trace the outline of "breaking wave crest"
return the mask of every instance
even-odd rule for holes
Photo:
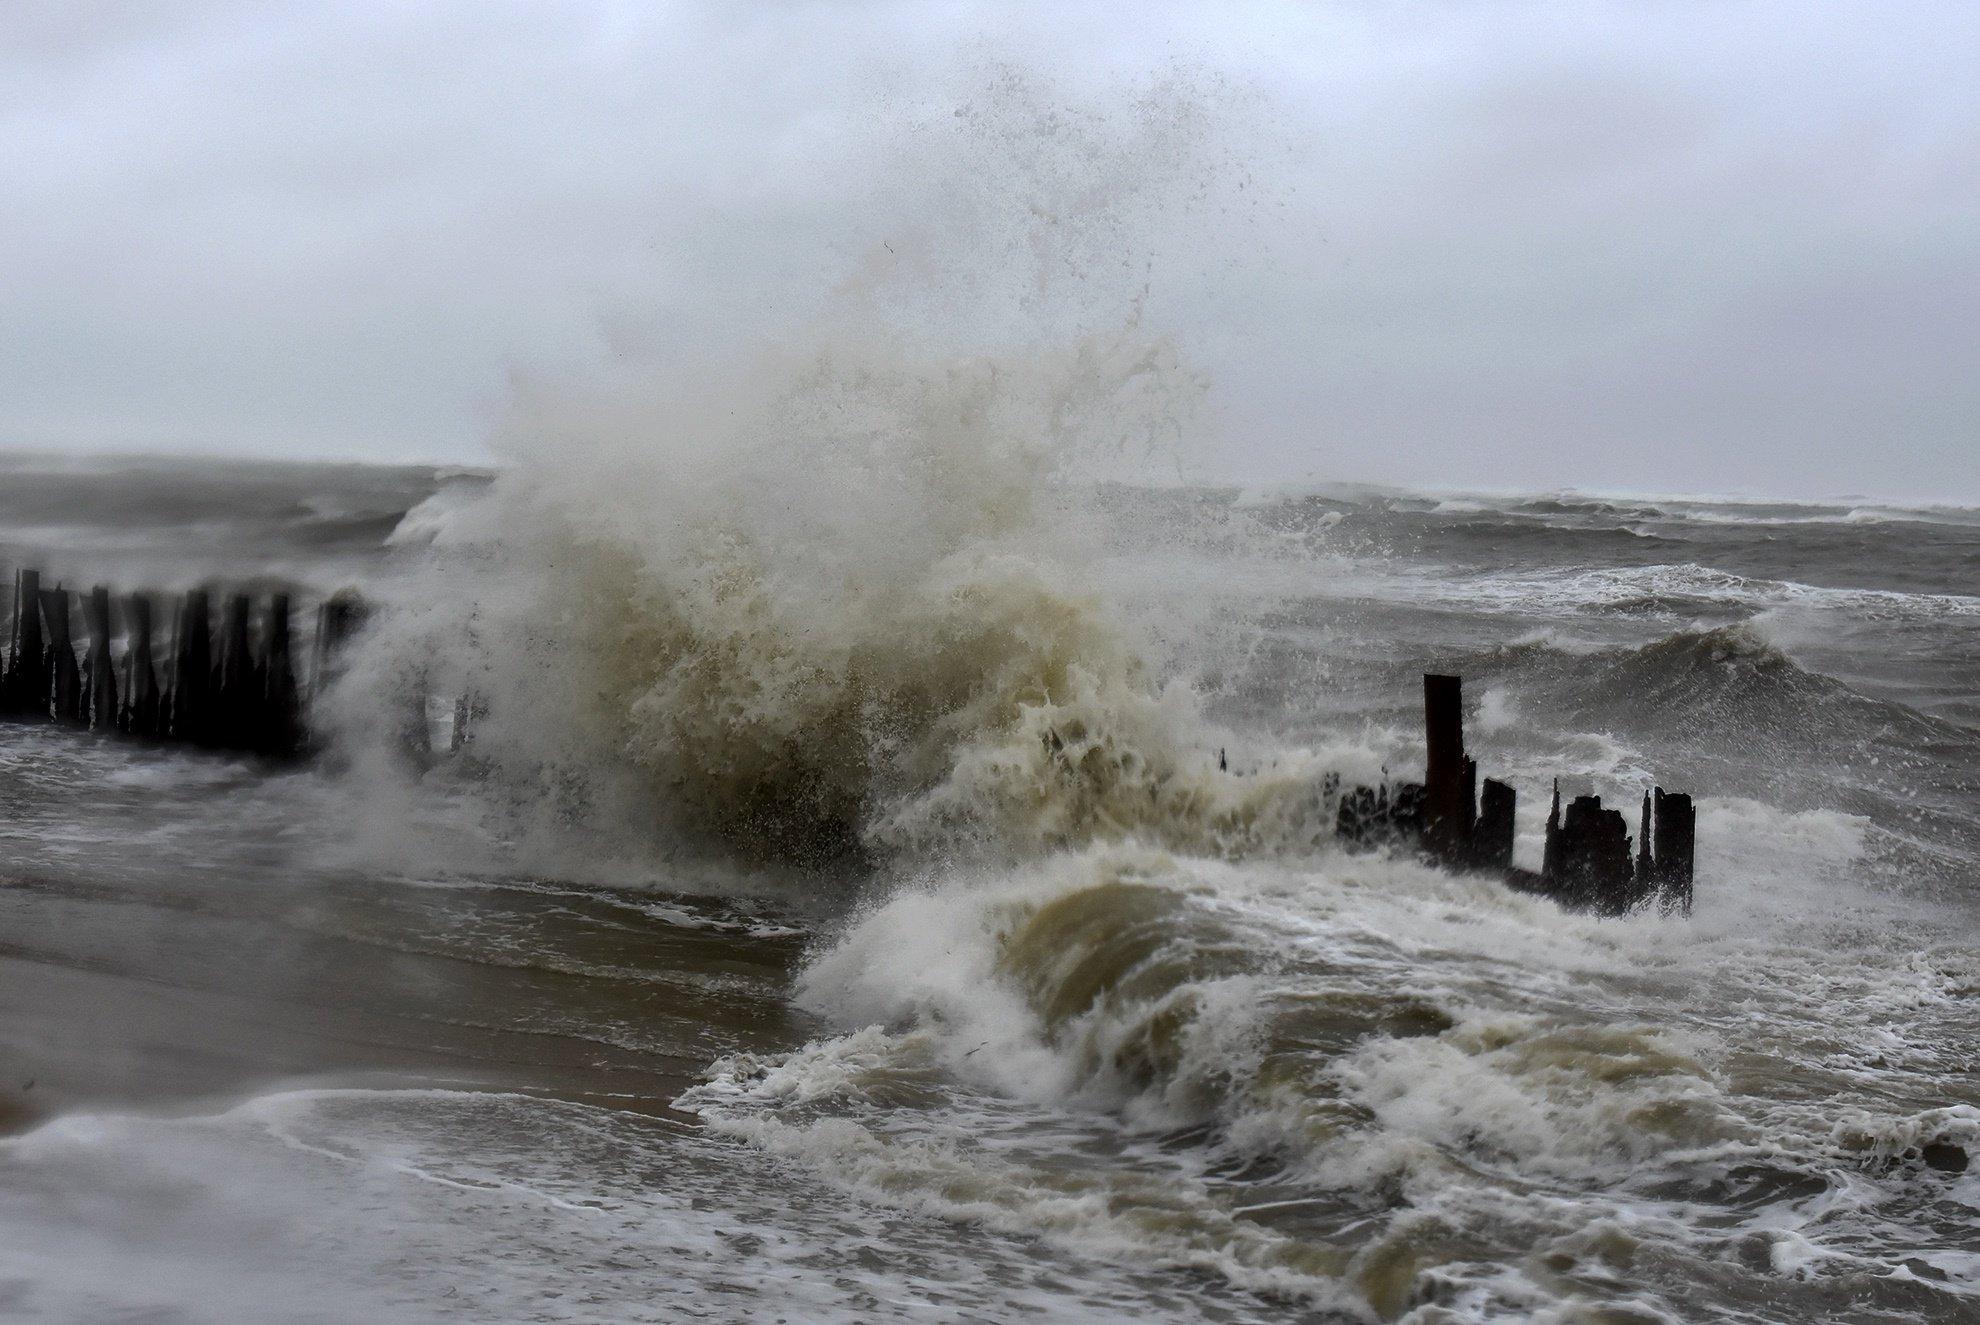
[[[610,768],[622,800],[750,854],[804,862],[972,843],[1020,854],[1128,834],[1210,851],[1242,850],[1275,839],[1311,803],[1314,780],[1296,759],[1276,775],[1238,779],[1217,770],[1218,736],[1186,684],[1166,678],[1096,579],[1099,513],[1066,461],[1065,411],[1102,408],[1151,370],[1153,349],[1110,347],[1073,355],[1058,369],[977,360],[916,368],[821,360],[805,383],[732,423],[658,432],[694,438],[693,450],[656,456],[652,448],[587,465],[521,466],[500,478],[481,509],[436,538],[436,554],[463,578],[466,612],[429,611],[403,619],[374,652],[374,668],[424,658],[488,700],[474,755],[495,779],[557,763],[594,783]],[[477,540],[475,523],[501,533]]]
[[[1923,746],[1972,740],[1971,733],[1953,723],[1900,703],[1861,693],[1845,682],[1802,666],[1771,638],[1764,620],[1678,630],[1638,647],[1563,648],[1543,639],[1504,647],[1491,660],[1505,672],[1545,687],[1551,703],[1570,721],[1597,726],[1619,721],[1629,712],[1653,711],[1667,715],[1664,727],[1712,751],[1732,751],[1761,734],[1773,742],[1799,735],[1811,744],[1805,761],[1814,766],[1818,750],[1834,751],[1842,740],[1903,749],[1897,738]]]
[[[1489,1320],[1544,1309],[1567,1319],[1613,1299],[1623,1264],[1647,1319],[1682,1319],[1687,1280],[1700,1266],[1790,1262],[1808,1268],[1764,1291],[1816,1301],[1840,1279],[1897,1301],[1914,1290],[1887,1275],[1907,1255],[1939,1276],[1918,1298],[1927,1307],[1980,1293],[1980,1270],[1951,1243],[1889,1241],[1874,1212],[1891,1192],[1956,1190],[1942,1173],[1972,1149],[1971,1109],[1835,1113],[1819,1098],[1784,1105],[1751,1089],[1773,1054],[1801,1063],[1825,1052],[1838,1073],[1889,1028],[1959,1013],[1973,958],[1948,939],[1850,971],[1846,1021],[1829,1001],[1756,1035],[1737,1010],[1755,990],[1825,989],[1839,977],[1810,939],[1827,922],[1804,915],[1811,871],[1852,857],[1835,816],[1782,814],[1746,804],[1740,858],[1720,867],[1749,882],[1687,926],[1578,918],[1488,884],[1377,856],[1226,864],[1139,847],[1091,847],[1010,871],[941,871],[860,914],[802,975],[800,1001],[848,1032],[789,1054],[725,1058],[680,1102],[715,1129],[799,1162],[866,1196],[1103,1255],[1212,1273],[1235,1285],[1360,1317]]]

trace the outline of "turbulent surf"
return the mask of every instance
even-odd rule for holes
[[[1115,118],[1043,105],[1017,80],[991,105],[890,144],[875,197],[914,184],[940,206],[843,218],[837,268],[752,337],[680,335],[611,369],[524,387],[494,471],[6,462],[0,554],[55,581],[175,589],[249,565],[308,598],[358,583],[378,611],[310,712],[326,752],[302,771],[11,728],[0,746],[9,853],[1,883],[0,1305],[27,1319],[184,1319],[282,1301],[305,1319],[814,1320],[1944,1321],[1980,1313],[1980,828],[1980,513],[1961,508],[1150,482],[1201,423],[1206,381],[1163,312],[1163,276],[1194,257],[1189,217],[1229,165],[1190,96],[1164,85]],[[1336,786],[1420,773],[1419,676],[1462,672],[1479,757],[1522,789],[1515,861],[1537,865],[1547,780],[1628,800],[1658,781],[1698,796],[1695,913],[1595,919],[1388,851],[1348,854],[1333,841]],[[456,696],[473,737],[445,754]]]

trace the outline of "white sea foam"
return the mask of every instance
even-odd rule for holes
[[[438,1090],[312,1089],[272,1094],[208,1116],[76,1115],[0,1143],[0,1273],[9,1319],[39,1321],[129,1319],[353,1321],[494,1320],[668,1322],[710,1314],[727,1321],[964,1321],[984,1317],[1087,1321],[1123,1311],[1158,1321],[1203,1319],[1186,1284],[1149,1291],[1145,1277],[1065,1264],[987,1234],[921,1227],[821,1191],[793,1190],[772,1159],[638,1115],[520,1096]]]
[[[1841,989],[1820,956],[1839,929],[1910,932],[1928,913],[1854,892],[1846,879],[1863,846],[1863,821],[1826,812],[1784,813],[1754,801],[1702,799],[1699,909],[1692,922],[1577,918],[1499,887],[1376,856],[1227,864],[1135,848],[1093,848],[1012,871],[936,874],[874,907],[804,973],[802,1001],[850,1032],[787,1057],[729,1059],[683,1101],[724,1130],[801,1161],[848,1188],[954,1218],[1032,1232],[1099,1257],[1141,1256],[1226,1274],[1237,1285],[1328,1300],[1327,1283],[1385,1312],[1417,1291],[1374,1269],[1398,1241],[1419,1247],[1418,1267],[1466,1284],[1467,1317],[1490,1319],[1522,1300],[1536,1313],[1569,1312],[1590,1285],[1522,1279],[1503,1256],[1453,1265],[1454,1246],[1484,1234],[1480,1217],[1565,1246],[1576,1228],[1611,1219],[1680,1258],[1700,1254],[1683,1205],[1647,1190],[1739,1164],[1808,1166],[1847,1188],[1865,1147],[1836,1140],[1885,1128],[1885,1149],[1966,1132],[1959,1109],[1840,1126],[1819,1109],[1777,1109],[1735,1088],[1751,1041],[1810,1067],[1838,1044],[1870,1045],[1966,978],[1939,959],[1854,965]],[[1362,1255],[1274,1278],[1293,1250],[1226,1221],[1245,1193],[1184,1172],[1167,1180],[1190,1204],[1151,1229],[1111,1214],[1143,1198],[1092,1174],[1073,1218],[1061,1186],[1040,1197],[1040,1158],[969,1141],[979,1124],[944,1081],[1058,1116],[1118,1119],[1132,1136],[1209,1125],[1213,1154],[1268,1155],[1300,1173],[1308,1203],[1365,1199],[1401,1183],[1416,1213],[1362,1228]],[[1862,1251],[1880,1216],[1833,1211],[1772,1240],[1779,1273],[1811,1282],[1892,1268],[1902,1250]],[[1817,1019],[1747,1023],[1736,1008],[1800,998]],[[1980,1292],[1972,1276],[1951,1275],[1944,1292]],[[1435,1210],[1458,1222],[1426,1236]],[[1202,1238],[1232,1241],[1205,1260]],[[1682,1314],[1653,1293],[1645,1309]],[[911,1098],[914,1123],[893,1116]]]

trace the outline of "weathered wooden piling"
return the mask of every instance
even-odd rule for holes
[[[209,599],[206,590],[196,589],[187,593],[180,609],[174,665],[171,734],[177,740],[199,744],[209,743],[212,727],[212,655]]]
[[[152,602],[147,595],[137,594],[128,599],[126,618],[129,626],[129,645],[126,655],[125,699],[122,728],[129,735],[147,740],[158,739],[166,734],[161,728],[161,698],[154,659]]]
[[[1664,792],[1660,787],[1652,791],[1654,837],[1653,873],[1664,909],[1689,915],[1692,903],[1695,847],[1695,810],[1690,794]]]
[[[1475,778],[1475,768],[1466,757],[1463,738],[1461,678],[1454,676],[1425,674],[1424,687],[1427,763],[1424,787],[1424,841],[1431,854],[1450,865],[1462,864],[1467,854],[1474,815],[1475,799],[1470,784]]]
[[[1562,805],[1559,777],[1552,779],[1552,795],[1550,812],[1545,824],[1542,868],[1541,875],[1542,879],[1558,877],[1559,868],[1559,835]]]
[[[1476,762],[1466,755],[1463,736],[1461,678],[1430,673],[1424,677],[1426,756],[1426,782],[1343,789],[1331,781],[1327,793],[1337,795],[1336,836],[1353,847],[1412,841],[1441,865],[1495,872],[1512,888],[1549,897],[1570,908],[1622,915],[1657,897],[1667,912],[1690,912],[1695,821],[1690,797],[1655,790],[1645,794],[1637,854],[1633,860],[1627,821],[1620,811],[1604,808],[1598,796],[1579,795],[1563,809],[1559,778],[1554,779],[1539,873],[1512,865],[1518,796],[1509,783],[1486,778],[1480,791]]]
[[[5,658],[0,658],[0,715],[27,722],[53,720],[87,727],[99,733],[283,757],[299,755],[308,747],[304,695],[297,673],[291,597],[282,591],[270,595],[265,617],[256,618],[254,597],[236,592],[226,600],[219,639],[213,638],[211,594],[205,588],[188,591],[177,607],[175,631],[168,649],[154,635],[154,600],[142,593],[127,598],[120,625],[109,589],[98,585],[81,599],[88,647],[78,666],[70,593],[62,586],[43,590],[38,572],[22,568],[16,573],[14,611]],[[332,657],[363,616],[362,599],[344,590],[320,617],[329,631],[314,643],[320,659]],[[481,711],[479,699],[469,697],[463,737]]]
[[[227,748],[251,748],[260,684],[250,638],[251,599],[243,593],[229,596],[224,610],[220,662],[214,694],[214,718],[215,744]]]
[[[87,618],[91,637],[87,659],[88,715],[91,728],[106,735],[118,728],[119,692],[112,654],[112,629],[109,589],[100,585],[93,588],[88,600]]]
[[[49,635],[48,653],[49,695],[54,720],[59,723],[78,724],[83,722],[81,673],[75,655],[71,631],[70,598],[69,592],[58,585],[55,589],[41,591],[41,610]]]
[[[8,676],[9,690],[7,709],[17,716],[44,721],[49,715],[50,680],[44,640],[39,571],[23,569],[18,573],[15,603],[15,648]]]
[[[1643,795],[1637,840],[1638,853],[1635,868],[1635,879],[1638,892],[1642,893],[1654,887],[1654,862],[1651,848],[1652,840],[1652,800],[1650,791],[1646,790]]]
[[[1510,785],[1495,779],[1486,779],[1483,784],[1482,802],[1472,834],[1469,862],[1472,868],[1503,871],[1511,868],[1515,835],[1516,793]]]
[[[259,747],[266,753],[282,755],[294,753],[302,743],[300,700],[295,674],[290,633],[290,597],[285,592],[273,595],[268,617],[262,666],[263,684],[261,703]]]
[[[1560,823],[1556,873],[1548,878],[1559,894],[1577,905],[1610,913],[1626,912],[1633,899],[1633,874],[1627,826],[1622,812],[1604,808],[1598,796],[1582,795],[1570,802]]]

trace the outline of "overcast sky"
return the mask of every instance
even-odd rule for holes
[[[297,0],[5,0],[0,23],[0,445],[43,450],[176,450],[248,455],[485,461],[514,375],[610,358],[649,311],[713,305],[745,321],[848,255],[848,234],[909,228],[913,188],[875,186],[870,157],[888,118],[971,101],[969,71],[1002,62],[1090,104],[1181,67],[1204,94],[1220,160],[1256,200],[1200,247],[1230,251],[1174,300],[1185,350],[1212,380],[1212,423],[1192,444],[1191,473],[1257,480],[1356,479],[1424,484],[1980,501],[1980,4],[1948,3],[1399,3],[1018,5]]]

